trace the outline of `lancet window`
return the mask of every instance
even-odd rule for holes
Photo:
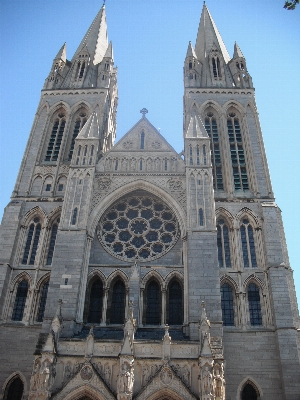
[[[23,279],[18,285],[13,309],[12,318],[13,321],[22,321],[26,302],[28,290],[28,283],[26,279]]]
[[[217,222],[217,236],[218,258],[218,263],[220,268],[230,268],[231,266],[230,247],[229,230],[223,219],[219,219]]]
[[[262,317],[261,310],[260,297],[260,293],[259,289],[257,285],[253,283],[250,283],[248,287],[247,294],[248,292],[248,304],[249,308],[250,324],[253,326],[258,326],[262,325]]]
[[[168,310],[167,308],[168,316],[167,321],[169,325],[181,325],[183,322],[183,303],[182,288],[180,283],[175,279],[173,279],[170,283],[168,289]]]
[[[81,112],[77,118],[76,118],[74,127],[73,132],[72,138],[69,151],[68,160],[71,160],[72,158],[73,153],[75,144],[75,140],[78,135],[78,134],[83,127],[87,120],[87,116],[86,112]]]
[[[39,306],[37,316],[37,322],[41,322],[43,321],[46,304],[48,289],[49,285],[49,281],[48,281],[44,283],[41,289],[41,293],[39,301]]]
[[[56,239],[57,234],[58,230],[58,225],[60,221],[59,217],[52,226],[51,231],[49,246],[48,251],[47,260],[46,264],[49,265],[51,265],[54,251]]]
[[[220,145],[219,141],[218,128],[216,118],[212,112],[207,112],[205,119],[205,128],[210,138],[211,155],[213,171],[213,179],[214,189],[218,189],[222,190],[223,188],[222,166],[221,161]]]
[[[234,314],[233,297],[232,288],[228,283],[224,283],[221,287],[221,303],[222,313],[223,325],[226,326],[234,326]]]
[[[145,141],[145,134],[143,131],[141,134],[140,147],[140,149],[144,149]]]
[[[148,284],[146,288],[146,303],[145,307],[146,309],[145,317],[146,315],[145,321],[146,325],[159,325],[161,320],[161,293],[159,285],[157,281],[155,280],[151,280]]]
[[[2,397],[6,400],[21,400],[23,395],[24,387],[23,383],[19,376],[14,376],[9,382],[5,390],[4,397]]]
[[[40,218],[36,217],[30,225],[28,231],[27,238],[24,251],[22,262],[22,264],[28,265],[34,265],[35,260],[41,231],[41,227]]]
[[[103,286],[102,282],[98,277],[92,284],[90,290],[88,313],[87,322],[90,323],[94,323],[99,324],[101,321],[102,315],[103,293]]]
[[[234,182],[234,186],[236,190],[248,190],[249,188],[245,157],[241,130],[239,120],[235,113],[232,112],[228,115],[227,124],[229,139],[230,148],[232,165]]]
[[[219,57],[213,56],[212,59],[212,66],[213,74],[214,78],[220,80],[222,79],[221,72],[220,61]]]
[[[62,113],[59,113],[53,124],[53,125],[48,145],[45,158],[45,161],[57,161],[63,136],[64,130],[65,129],[66,119],[65,114],[61,112]]]
[[[256,268],[257,266],[256,254],[255,247],[254,234],[252,226],[250,224],[248,219],[244,218],[241,227],[240,226],[241,239],[243,258],[244,268]]]
[[[111,298],[110,317],[109,319],[111,324],[122,324],[124,323],[125,315],[125,301],[126,299],[125,286],[122,280],[120,279],[119,279],[113,284]]]

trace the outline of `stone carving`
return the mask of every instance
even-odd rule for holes
[[[106,364],[104,368],[104,378],[107,384],[110,386],[111,382],[111,369],[110,365]]]
[[[129,140],[128,140],[123,143],[123,147],[128,150],[129,148],[130,150],[133,146],[133,142]]]
[[[39,359],[36,359],[34,363],[33,371],[31,376],[30,385],[32,391],[36,391],[39,386],[39,374],[41,365]]]
[[[67,382],[70,378],[72,374],[72,368],[70,363],[68,363],[65,365],[64,374],[64,382]]]
[[[213,399],[214,391],[214,382],[212,370],[213,362],[211,359],[202,360],[201,359],[200,376],[200,389],[202,396],[201,398],[204,400],[208,400]]]
[[[160,376],[160,378],[161,382],[165,385],[169,385],[171,383],[173,376],[173,375],[170,369],[169,368],[165,368],[161,371]]]
[[[214,366],[214,390],[215,400],[223,400],[225,395],[225,387],[224,370],[223,363],[216,363]]]
[[[117,387],[117,399],[120,400],[130,399],[132,398],[132,394],[134,381],[134,369],[133,365],[134,361],[133,357],[131,358],[126,357],[126,358],[121,357],[120,360],[120,372],[118,376]]]
[[[155,149],[160,149],[162,145],[162,143],[161,142],[156,140],[157,141],[153,141],[152,143],[152,147]]]
[[[181,374],[183,382],[189,387],[190,387],[190,372],[188,366],[184,366],[181,371]]]
[[[104,179],[100,179],[97,181],[98,189],[102,191],[109,189],[111,184],[111,180],[107,178],[102,178]]]
[[[169,189],[172,191],[178,191],[182,190],[182,181],[177,179],[178,180],[174,179],[170,179],[168,182]]]
[[[89,381],[91,380],[93,375],[93,371],[91,367],[89,365],[85,365],[81,370],[80,373],[81,379],[84,381]]]
[[[148,382],[149,381],[151,376],[150,367],[148,365],[144,365],[146,366],[143,366],[142,371],[142,381],[144,387]]]

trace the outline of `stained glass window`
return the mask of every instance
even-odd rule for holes
[[[149,283],[147,287],[146,298],[146,324],[151,325],[159,325],[160,323],[160,301],[161,297],[159,285],[157,282],[153,280]]]
[[[60,113],[54,123],[53,126],[49,141],[47,150],[46,152],[45,161],[57,161],[57,160],[59,153],[66,122],[64,113]]]
[[[217,236],[218,258],[218,263],[220,268],[231,268],[230,249],[229,234],[229,230],[223,219],[219,219],[217,223]]]
[[[232,165],[234,182],[234,186],[236,190],[248,190],[249,188],[248,180],[243,143],[240,125],[238,119],[234,113],[230,113],[227,120],[227,124],[229,139],[230,148]]]
[[[247,383],[243,389],[242,394],[242,400],[256,400],[258,399],[256,390],[255,390],[251,384]]]
[[[47,298],[47,294],[49,285],[49,281],[47,281],[43,286],[41,292],[39,308],[37,316],[37,322],[42,322],[43,320],[46,303]]]
[[[261,311],[260,296],[259,289],[257,285],[253,283],[250,283],[248,287],[248,299],[250,318],[250,324],[253,326],[257,326],[262,325],[262,318]]]
[[[16,377],[8,383],[7,389],[5,390],[4,399],[7,400],[21,400],[23,395],[24,386],[22,380],[18,377]]]
[[[169,311],[169,319],[168,324],[171,325],[181,325],[183,321],[183,317],[182,296],[182,289],[180,283],[175,280],[170,283],[169,288]]]
[[[28,290],[28,284],[27,280],[23,279],[18,285],[14,305],[12,316],[12,320],[15,321],[22,321],[23,317],[24,310],[26,302]]]
[[[254,239],[253,230],[252,226],[250,225],[248,219],[244,219],[240,229],[241,235],[241,240],[243,256],[244,267],[247,268],[256,268],[257,266],[256,254],[255,247]]]
[[[205,128],[210,138],[210,142],[211,156],[213,171],[213,179],[214,189],[218,189],[223,190],[223,183],[222,170],[221,157],[219,139],[217,122],[215,117],[212,112],[208,112],[205,118]]]
[[[230,285],[226,283],[221,286],[221,297],[222,317],[224,326],[234,326],[234,317],[233,298],[232,289]]]
[[[41,231],[41,226],[39,218],[35,218],[34,220],[29,227],[22,261],[22,264],[25,264],[34,265],[40,235]]]
[[[91,287],[90,294],[89,305],[87,322],[90,323],[94,323],[98,324],[101,322],[102,314],[103,291],[103,285],[101,280],[97,278],[93,283]]]
[[[110,313],[110,323],[113,324],[122,324],[124,323],[125,313],[125,286],[122,280],[117,280],[113,286],[111,306]]]

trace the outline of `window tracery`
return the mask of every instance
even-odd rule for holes
[[[221,156],[219,138],[217,122],[216,118],[210,110],[206,115],[205,120],[205,128],[209,136],[210,140],[211,156],[213,171],[213,179],[214,189],[218,189],[223,190],[223,182],[222,169]]]
[[[56,238],[58,230],[58,225],[60,221],[60,220],[58,217],[55,222],[52,226],[51,232],[49,245],[47,259],[46,265],[51,265],[55,246]]]
[[[54,122],[53,125],[48,145],[45,158],[45,161],[57,161],[59,153],[63,135],[65,127],[66,121],[66,117],[64,113],[60,112]]]
[[[172,210],[162,201],[146,194],[142,194],[124,198],[116,203],[105,212],[98,225],[97,230],[97,234],[100,241],[106,251],[115,257],[126,261],[136,259],[140,261],[147,261],[161,257],[174,246],[179,236],[179,228],[177,220]]]
[[[231,267],[230,246],[229,234],[229,230],[223,219],[219,219],[217,222],[217,236],[218,258],[218,263],[220,268],[229,268]]]
[[[23,279],[18,285],[13,309],[12,318],[13,321],[22,321],[26,302],[28,291],[28,283],[26,279]]]
[[[227,120],[227,124],[231,156],[233,174],[234,182],[234,186],[236,190],[248,190],[249,186],[246,165],[243,143],[241,130],[240,126],[239,119],[233,111],[228,116]]]
[[[22,264],[29,265],[34,265],[35,260],[41,231],[41,226],[40,219],[39,217],[35,217],[33,221],[30,225],[28,231],[27,238],[24,251],[22,262]]]
[[[75,140],[81,130],[85,124],[87,120],[87,116],[86,112],[82,111],[81,111],[78,117],[76,118],[71,141],[69,153],[68,158],[69,162],[72,158],[73,153],[75,144]]]
[[[241,241],[243,257],[244,268],[256,268],[257,266],[256,254],[255,247],[254,235],[252,226],[250,224],[248,219],[244,218],[242,221],[242,224],[240,228],[241,237]]]

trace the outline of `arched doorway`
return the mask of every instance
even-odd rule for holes
[[[4,400],[21,400],[23,395],[24,387],[23,381],[21,380],[19,376],[14,376],[9,382],[5,390],[4,396]]]

